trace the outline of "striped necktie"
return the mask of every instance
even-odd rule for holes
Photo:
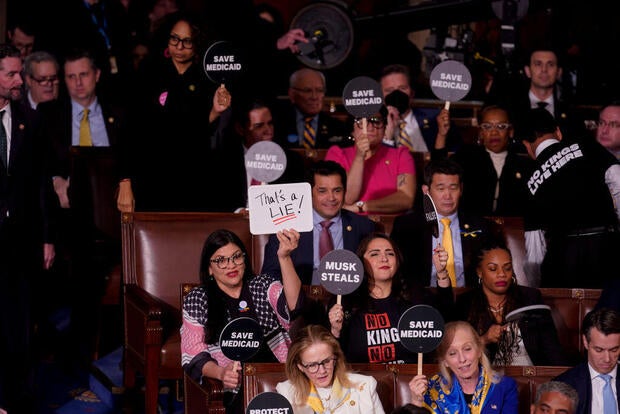
[[[315,147],[315,143],[316,133],[314,129],[311,124],[313,117],[307,117],[303,120],[305,121],[303,135],[303,139],[302,143],[304,148],[311,149]]]
[[[405,128],[406,128],[406,122],[402,120],[399,124],[399,138],[398,140],[399,146],[403,146],[408,147],[409,151],[413,151],[414,150],[412,142]]]

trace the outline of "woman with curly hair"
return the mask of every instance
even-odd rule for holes
[[[410,381],[409,386],[411,393],[411,404],[420,407],[425,407],[438,414],[451,413],[467,413],[484,414],[491,413],[514,414],[518,413],[518,394],[516,382],[512,378],[504,376],[492,369],[489,359],[486,355],[484,343],[473,327],[466,321],[454,321],[446,324],[442,341],[437,349],[438,361],[441,372],[435,375],[429,380],[423,375],[417,375]]]
[[[447,311],[454,302],[449,277],[438,280],[439,289],[436,296],[421,287],[411,288],[401,271],[403,258],[397,246],[389,236],[381,233],[372,233],[360,242],[357,253],[364,263],[365,276],[361,285],[355,292],[342,298],[343,305],[335,304],[329,310],[329,321],[332,333],[340,341],[349,362],[392,363],[409,363],[417,361],[417,353],[409,351],[401,345],[397,326],[403,312],[413,305],[424,304],[435,306],[441,311]],[[439,272],[446,268],[447,252],[440,246],[433,255],[433,262]]]
[[[512,265],[511,253],[501,240],[487,240],[476,256],[476,267],[479,284],[471,290],[458,296],[456,302],[454,319],[463,319],[469,321],[474,327],[487,347],[492,362],[497,366],[520,365],[566,365],[566,360],[563,354],[556,329],[550,312],[544,310],[530,315],[526,315],[515,321],[507,322],[506,317],[511,311],[526,306],[543,304],[542,296],[538,289],[518,285]]]

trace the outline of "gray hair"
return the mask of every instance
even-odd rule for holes
[[[317,70],[312,69],[308,68],[303,68],[297,70],[290,75],[289,80],[289,88],[293,88],[297,85],[302,77],[311,73],[315,73],[319,75],[325,88],[326,84],[326,79],[323,73]]]
[[[24,60],[24,70],[25,74],[32,77],[34,73],[33,72],[33,67],[35,63],[52,62],[57,72],[59,72],[59,64],[56,58],[50,53],[46,51],[35,51],[28,55]]]
[[[571,414],[576,412],[579,398],[577,391],[570,385],[564,382],[556,381],[549,381],[538,385],[536,390],[536,394],[535,405],[538,405],[541,397],[544,393],[551,392],[557,392],[567,397],[571,402]]]

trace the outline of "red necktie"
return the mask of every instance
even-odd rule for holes
[[[319,260],[326,254],[334,249],[332,236],[329,229],[333,222],[328,220],[325,220],[320,223],[322,227],[319,237]]]

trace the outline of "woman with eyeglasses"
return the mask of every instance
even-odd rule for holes
[[[387,118],[387,109],[383,106],[379,112],[367,118],[354,119],[352,135],[355,142],[354,146],[342,148],[335,145],[329,148],[324,159],[335,161],[342,165],[347,172],[347,189],[344,208],[360,214],[380,214],[384,213],[393,214],[402,213],[412,208],[415,194],[416,184],[414,162],[413,158],[408,149],[403,146],[396,148],[383,144],[383,139],[385,135],[386,122],[393,123],[392,118]]]
[[[292,405],[294,414],[312,414],[316,413],[327,414],[383,414],[384,410],[376,390],[377,382],[373,377],[349,372],[346,367],[346,360],[338,342],[325,327],[318,325],[308,325],[300,331],[291,345],[286,362],[285,368],[287,376],[287,381],[278,383],[276,387],[277,392],[286,397]]]
[[[131,115],[126,149],[131,179],[121,183],[117,204],[120,211],[132,211],[134,198],[138,209],[150,211],[231,211],[238,206],[238,202],[222,197],[215,197],[208,191],[202,191],[197,188],[209,188],[215,185],[214,177],[218,176],[217,185],[226,186],[227,175],[217,174],[221,171],[219,160],[226,158],[217,155],[219,138],[226,127],[231,100],[231,94],[224,86],[211,82],[207,77],[200,62],[204,52],[205,39],[199,22],[189,15],[178,13],[171,16],[166,48],[163,53],[152,53],[143,61],[131,96],[136,100],[129,104]]]
[[[228,230],[217,230],[210,234],[206,240],[201,254],[200,273],[201,284],[192,290],[184,299],[181,335],[182,366],[188,375],[198,381],[204,376],[222,381],[225,391],[238,389],[241,380],[239,363],[229,360],[220,350],[219,337],[226,324],[235,318],[246,317],[254,319],[261,325],[264,336],[261,347],[251,361],[260,362],[285,362],[290,344],[289,330],[292,312],[299,307],[301,283],[289,256],[297,246],[300,234],[294,230],[286,230],[276,233],[280,244],[277,253],[282,271],[282,281],[267,275],[253,275],[250,264],[250,258],[245,246],[236,234]],[[237,413],[243,398],[232,398],[233,393],[226,393],[227,413]]]
[[[479,114],[478,144],[464,145],[450,157],[455,161],[460,164],[463,169],[463,192],[459,208],[467,213],[482,216],[523,216],[525,211],[525,205],[528,198],[527,179],[534,164],[521,149],[520,145],[513,143],[514,129],[506,109],[496,105],[483,108]],[[448,156],[447,150],[439,143],[432,155],[433,158]]]

